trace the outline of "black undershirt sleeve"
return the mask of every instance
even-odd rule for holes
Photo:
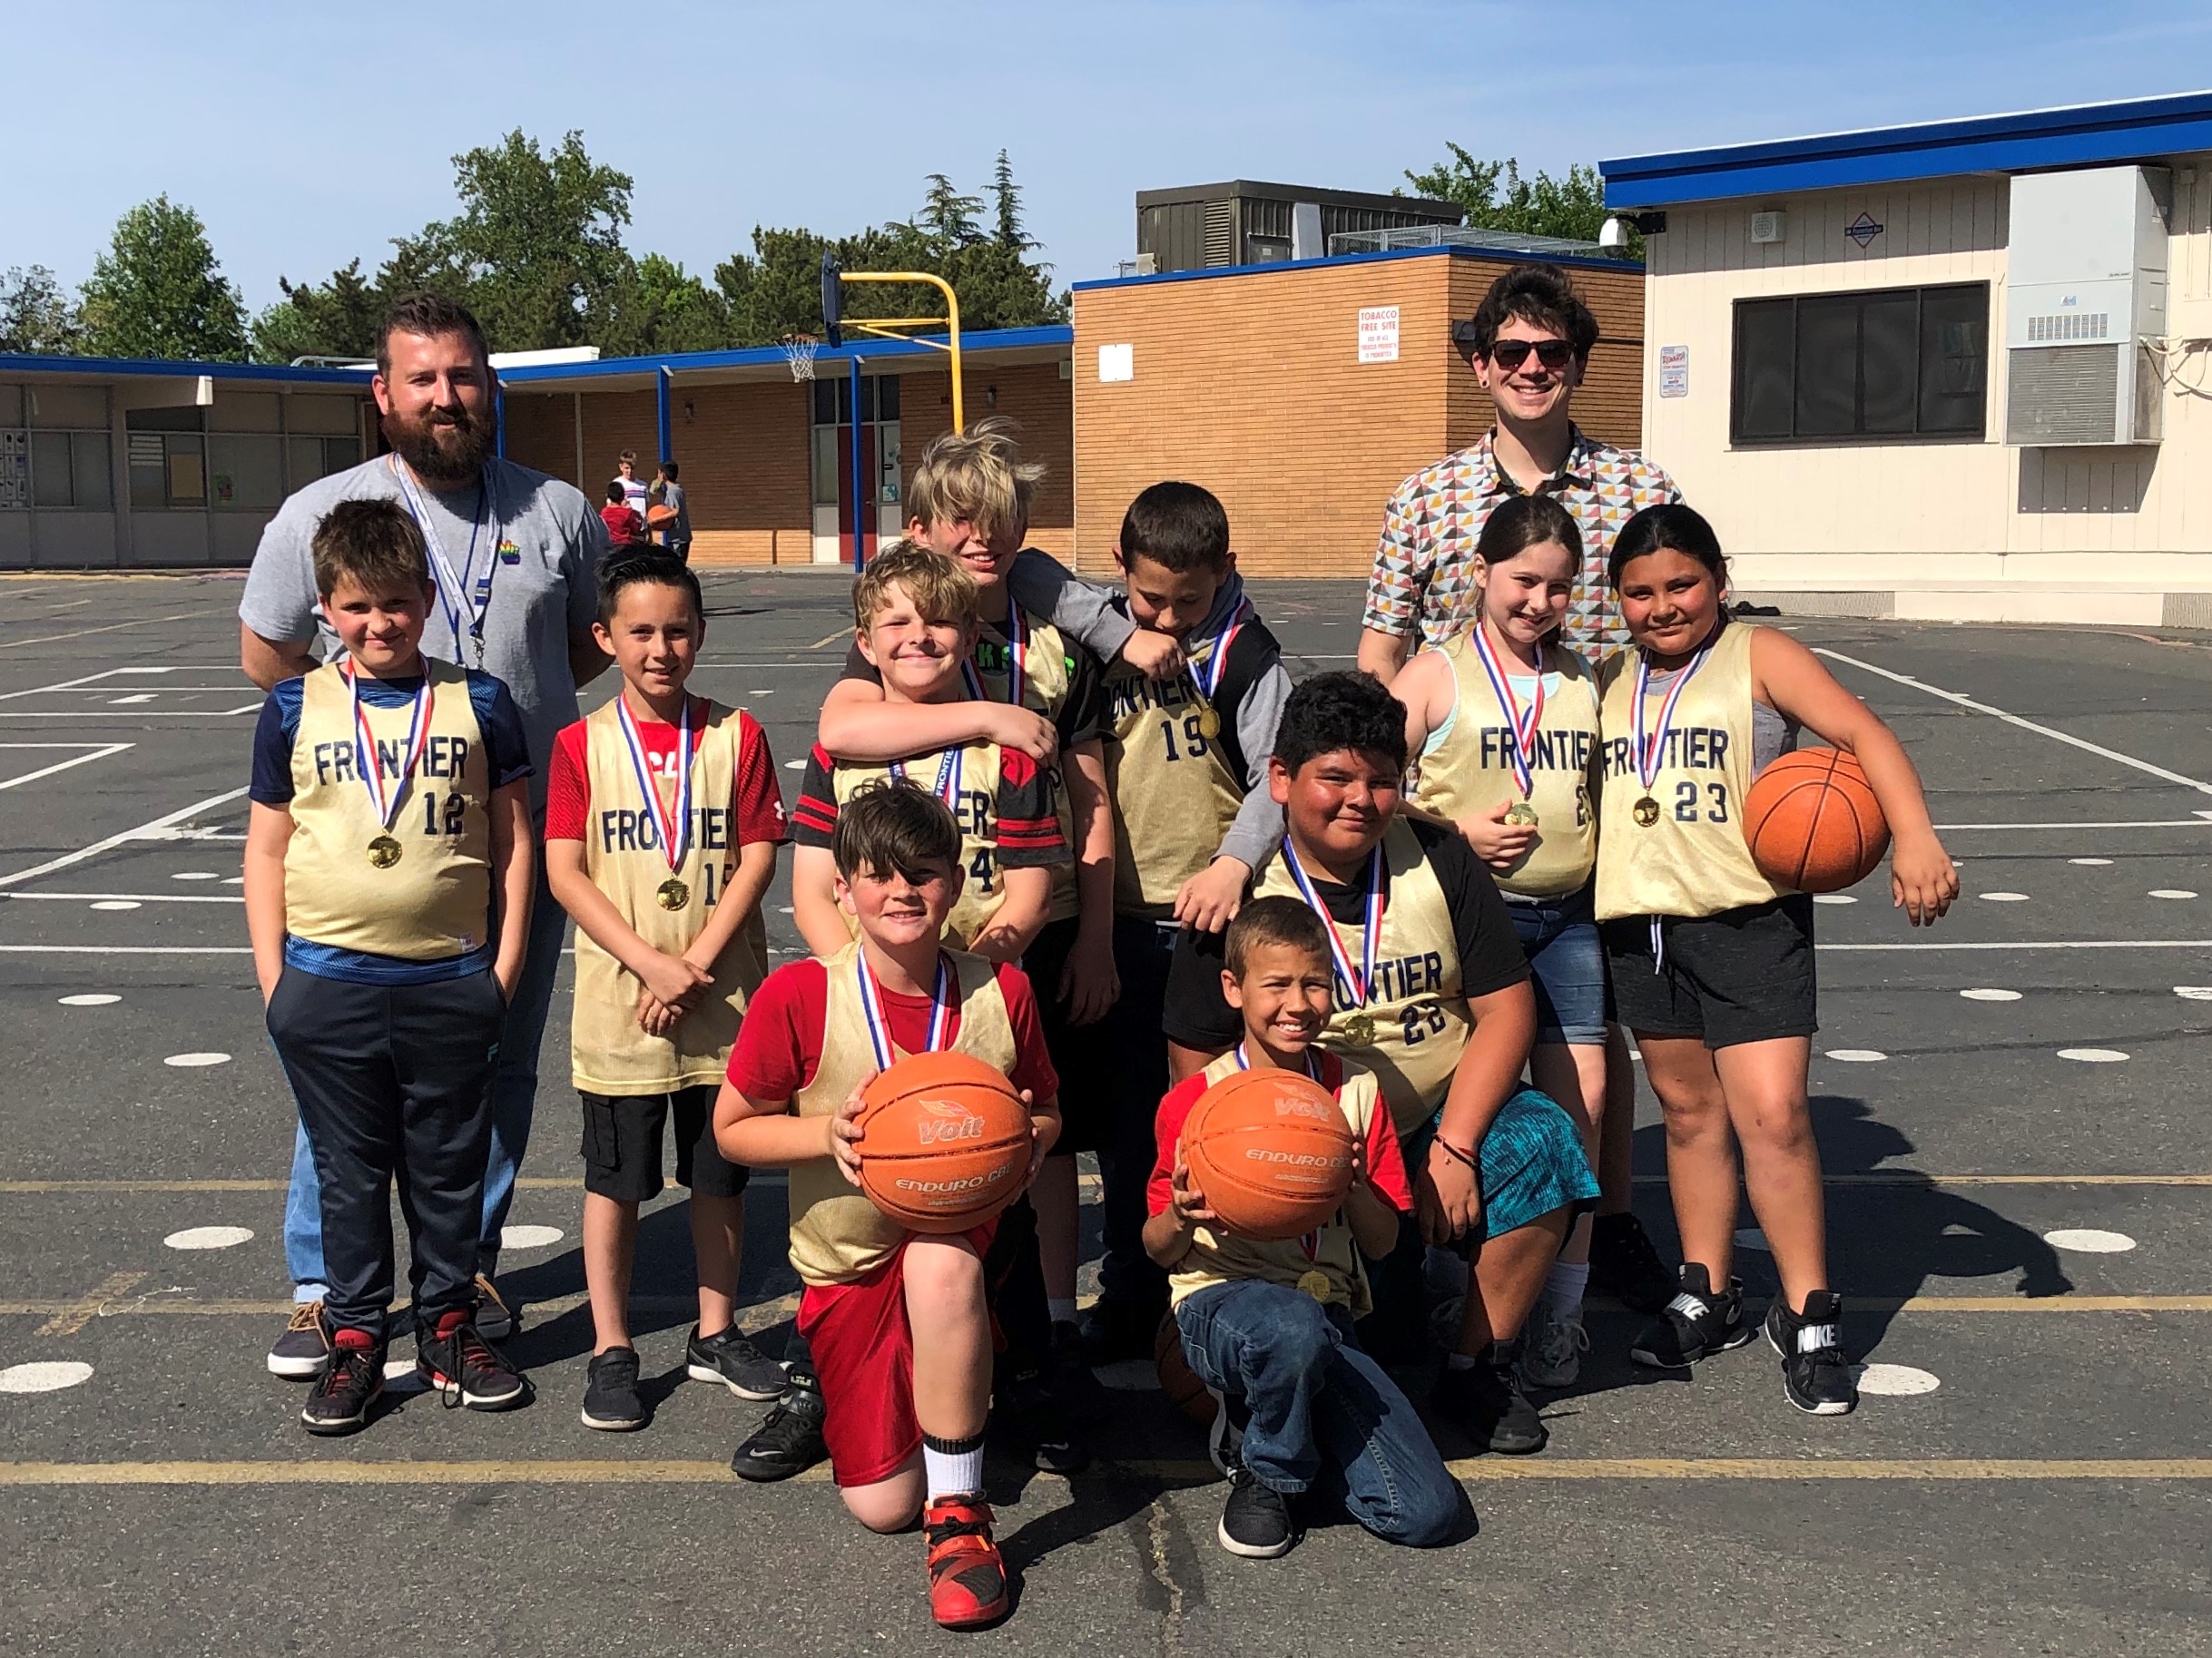
[[[1504,900],[1489,872],[1460,834],[1416,820],[1411,828],[1428,853],[1431,868],[1444,891],[1451,917],[1464,994],[1471,1000],[1529,979],[1530,970]]]

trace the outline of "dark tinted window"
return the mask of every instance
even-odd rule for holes
[[[1986,413],[1988,288],[1972,284],[1742,301],[1735,306],[1731,421],[1732,440],[1738,443],[1890,437],[1981,436]]]

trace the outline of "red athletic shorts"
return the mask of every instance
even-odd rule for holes
[[[922,1436],[912,1398],[912,1338],[903,1293],[903,1263],[909,1238],[868,1275],[849,1283],[803,1288],[796,1322],[811,1350],[825,1404],[823,1433],[837,1486],[859,1487],[888,1478],[919,1450]],[[997,1227],[996,1218],[960,1235],[981,1259],[988,1252]]]

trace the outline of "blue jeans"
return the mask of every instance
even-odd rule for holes
[[[487,1275],[495,1270],[499,1242],[531,1128],[541,1043],[558,971],[567,917],[546,888],[541,867],[524,968],[506,1012],[497,1073],[492,1087],[492,1133],[483,1189],[480,1265]],[[286,1260],[299,1302],[324,1299],[327,1288],[322,1241],[320,1184],[303,1124],[296,1129],[295,1150],[284,1221]]]
[[[1424,1547],[1446,1542],[1457,1527],[1465,1500],[1411,1403],[1383,1370],[1358,1347],[1346,1310],[1324,1307],[1295,1289],[1253,1279],[1208,1286],[1186,1298],[1175,1310],[1185,1358],[1197,1376],[1218,1393],[1241,1397],[1250,1414],[1242,1439],[1242,1459],[1259,1483],[1288,1496],[1320,1486],[1338,1496],[1357,1523],[1386,1540]]]

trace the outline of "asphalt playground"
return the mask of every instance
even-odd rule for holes
[[[1812,1075],[1848,1347],[1869,1364],[1857,1415],[1816,1420],[1790,1410],[1763,1342],[1675,1378],[1629,1365],[1627,1315],[1595,1308],[1583,1382],[1544,1403],[1551,1446],[1537,1458],[1476,1457],[1444,1430],[1478,1522],[1455,1547],[1414,1554],[1323,1522],[1283,1562],[1238,1561],[1213,1540],[1220,1499],[1199,1437],[1132,1366],[1098,1375],[1085,1399],[1102,1459],[1071,1482],[995,1462],[990,1488],[1021,1600],[998,1632],[954,1638],[929,1623],[918,1539],[861,1533],[822,1477],[751,1487],[724,1466],[763,1408],[682,1379],[689,1243],[673,1192],[645,1219],[636,1329],[656,1414],[643,1434],[592,1434],[576,1420],[588,1349],[565,976],[546,1038],[536,1124],[501,1271],[528,1308],[510,1350],[538,1388],[530,1409],[476,1416],[401,1390],[366,1434],[314,1442],[261,1358],[290,1309],[280,1230],[294,1114],[262,1031],[237,885],[256,693],[237,672],[234,577],[0,579],[0,1653],[262,1654],[323,1647],[572,1653],[696,1650],[837,1654],[948,1646],[1031,1653],[2211,1653],[2212,1125],[2203,1078],[2212,976],[2212,636],[1784,619],[1897,729],[1918,760],[1965,891],[1947,922],[1916,934],[1889,905],[1885,874],[1819,908],[1823,1020]],[[791,793],[850,623],[833,573],[711,574],[710,633],[696,685],[762,720]],[[1259,583],[1253,593],[1300,674],[1350,664],[1358,632],[1354,583]],[[754,1182],[742,1297],[772,1351],[791,1309],[780,1179]],[[1638,1211],[1671,1249],[1656,1104],[1639,1100]],[[779,954],[795,954],[785,863],[767,918]],[[1753,1230],[1739,1258],[1756,1300],[1773,1281]]]

